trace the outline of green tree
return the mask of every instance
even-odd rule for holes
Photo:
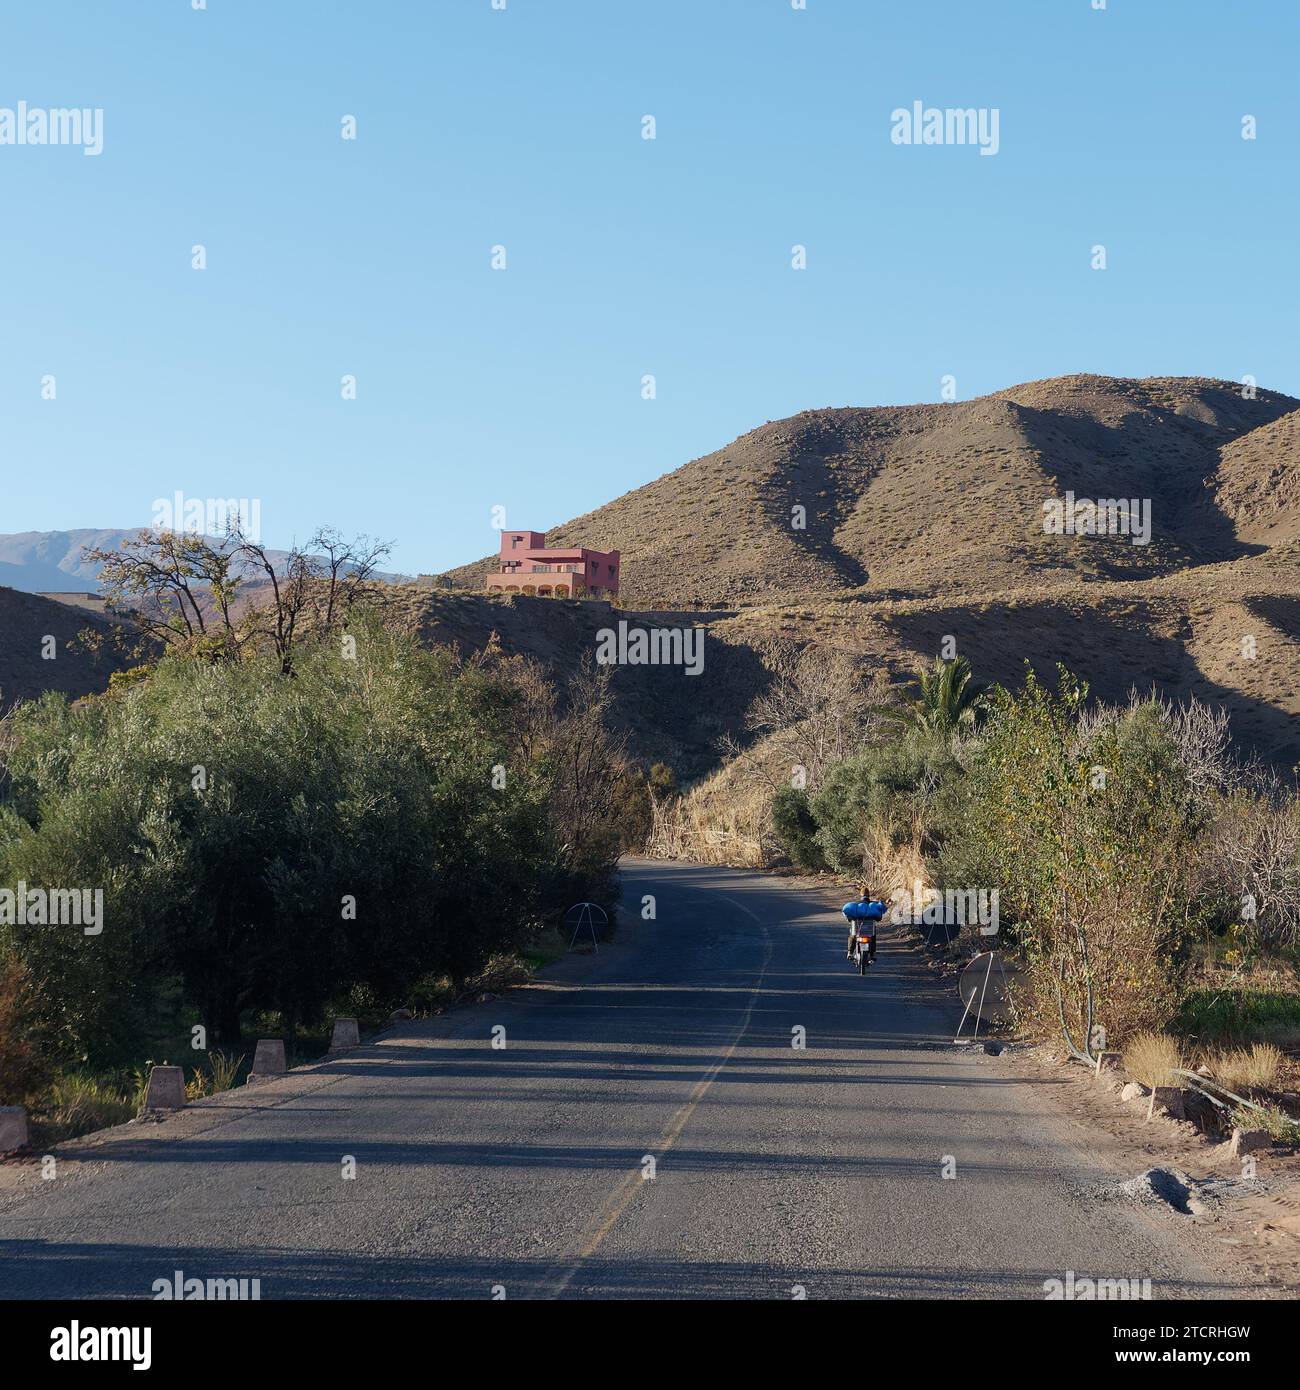
[[[826,868],[825,858],[816,837],[818,826],[812,811],[807,792],[800,788],[786,787],[778,789],[772,800],[772,818],[774,831],[791,862],[797,867],[817,872]]]
[[[957,734],[973,730],[985,713],[988,704],[985,688],[974,679],[969,661],[964,657],[947,660],[937,657],[932,668],[919,668],[915,674],[918,693],[907,700],[898,711],[885,711],[888,717],[897,718],[912,730],[948,739]]]
[[[619,836],[594,792],[608,781],[610,746],[601,739],[596,698],[557,722],[548,742],[527,742],[522,694],[508,674],[362,621],[342,640],[300,647],[290,676],[276,646],[245,650],[239,663],[166,656],[148,678],[74,707],[54,697],[16,712],[5,760],[7,783],[0,813],[0,885],[102,888],[106,905],[104,930],[91,938],[65,928],[0,927],[0,944],[24,962],[57,1020],[65,1056],[127,1059],[185,1005],[221,1047],[236,1044],[245,1010],[278,1010],[289,1024],[310,1019],[350,986],[365,983],[380,999],[398,998],[426,972],[466,976],[496,950],[519,945],[578,896],[611,901]]]

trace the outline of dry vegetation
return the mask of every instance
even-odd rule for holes
[[[1123,1050],[1123,1062],[1130,1075],[1149,1089],[1178,1085],[1178,1079],[1174,1073],[1185,1066],[1177,1040],[1167,1034],[1145,1031],[1133,1036]]]

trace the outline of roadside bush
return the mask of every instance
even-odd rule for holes
[[[1190,934],[1203,908],[1193,849],[1208,820],[1207,800],[1188,775],[1159,702],[1140,703],[1118,719],[1100,722],[1081,741],[1077,736],[1086,687],[1061,670],[1058,692],[1047,691],[1030,672],[1023,693],[994,692],[990,717],[958,802],[952,803],[941,862],[944,884],[998,887],[1002,915],[1026,959],[1028,1020],[1041,1032],[1059,1037],[1062,1012],[1077,1044],[1085,1040],[1087,983],[1091,979],[1095,1025],[1105,1028],[1110,1046],[1138,1032],[1160,1030],[1175,1016],[1187,977]]]
[[[948,741],[911,734],[871,746],[831,769],[810,806],[817,825],[816,840],[830,866],[849,873],[866,869],[869,876],[876,877],[887,867],[878,862],[891,851],[913,846],[923,850],[935,828],[935,796],[945,777],[958,775],[958,765]]]
[[[799,868],[811,871],[825,870],[826,862],[816,838],[817,827],[806,790],[786,786],[778,790],[773,797],[771,812],[774,831],[791,863]]]
[[[34,1099],[42,1093],[53,1077],[53,1065],[43,1024],[42,1010],[30,972],[16,957],[0,957],[0,1105],[21,1105],[30,1107]]]
[[[216,1045],[237,1044],[244,1011],[277,1012],[290,1035],[352,986],[367,986],[377,1000],[403,1001],[421,976],[468,977],[496,952],[520,947],[579,897],[612,903],[620,830],[610,815],[612,752],[603,731],[601,691],[586,694],[533,739],[519,686],[490,663],[460,664],[448,650],[428,650],[375,624],[355,627],[355,652],[329,642],[303,647],[289,676],[274,649],[219,663],[168,655],[147,680],[74,708],[54,697],[15,712],[5,757],[7,805],[0,807],[0,885],[102,888],[106,907],[102,933],[33,925],[0,927],[0,946],[24,963],[60,1057],[102,1065],[139,1059],[150,1040],[197,1015]]]

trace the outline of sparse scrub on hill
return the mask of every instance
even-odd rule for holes
[[[881,677],[867,678],[861,663],[843,652],[817,643],[800,646],[784,641],[769,654],[770,685],[753,701],[746,718],[746,728],[758,736],[775,737],[791,752],[791,772],[798,774],[800,787],[815,789],[820,786],[827,770],[851,756],[881,725],[889,702]]]

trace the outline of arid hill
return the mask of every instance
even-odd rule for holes
[[[775,644],[820,642],[845,650],[898,683],[953,642],[982,679],[1017,684],[1027,662],[1049,678],[1058,662],[1086,678],[1101,699],[1123,700],[1131,687],[1201,698],[1229,709],[1238,742],[1289,769],[1300,761],[1300,401],[1268,391],[1246,400],[1235,384],[1194,378],[1128,380],[1075,376],[1027,384],[964,404],[812,411],[763,426],[731,444],[548,534],[548,542],[623,551],[623,606],[481,593],[486,561],[451,572],[452,591],[400,585],[390,592],[392,612],[428,641],[454,643],[469,655],[497,636],[504,651],[533,654],[561,678],[594,652],[600,629],[615,623],[706,628],[704,670],[695,677],[672,665],[621,666],[615,675],[616,715],[640,758],[667,762],[686,780],[717,767],[725,740],[745,737],[745,712],[770,679],[768,660]],[[103,686],[108,672],[67,662],[41,663],[33,633],[78,631],[85,616],[30,607],[45,601],[0,589],[0,700],[50,687],[80,694]],[[1072,492],[1076,499],[1133,499],[1140,518],[1149,502],[1150,544],[1134,544],[1132,535],[1057,535],[1044,531],[1044,504]],[[790,525],[802,507],[807,527]]]
[[[87,629],[110,634],[116,625],[111,620],[80,607],[0,586],[0,715],[22,700],[34,699],[46,691],[61,692],[75,698],[106,688],[110,675],[130,663],[108,642],[96,653],[78,638]]]
[[[1248,401],[1233,383],[1194,378],[1117,379],[1081,375],[1030,383],[969,402],[902,407],[819,409],[762,426],[723,448],[547,533],[549,544],[619,548],[623,558],[623,603],[638,608],[745,605],[856,591],[931,596],[1120,579],[1154,578],[1239,558],[1300,532],[1300,401],[1264,390]],[[1129,538],[1044,535],[1044,503],[1069,492],[1081,498],[1150,501],[1151,543],[1134,545]],[[478,589],[489,560],[449,572],[453,584]]]
[[[1221,703],[1230,710],[1238,740],[1287,767],[1300,760],[1300,400],[1263,390],[1249,400],[1235,383],[1196,378],[1118,379],[1082,375],[1028,383],[968,403],[814,411],[765,425],[725,447],[548,533],[548,543],[621,549],[625,606],[633,610],[702,608],[712,651],[763,650],[775,639],[831,642],[901,680],[951,638],[984,678],[1016,684],[1027,660],[1049,678],[1058,661],[1088,679],[1101,698],[1122,700],[1132,686]],[[1070,493],[1078,500],[1132,499],[1134,524],[1149,515],[1149,544],[1127,535],[1048,534],[1044,505]],[[653,720],[639,722],[638,742],[703,755],[687,734],[694,707],[666,696]],[[724,715],[721,688],[702,704],[701,718],[739,728],[743,702]],[[477,589],[489,561],[450,572],[451,583]],[[653,691],[661,678],[649,672],[634,678]],[[547,600],[518,600],[535,613]]]

